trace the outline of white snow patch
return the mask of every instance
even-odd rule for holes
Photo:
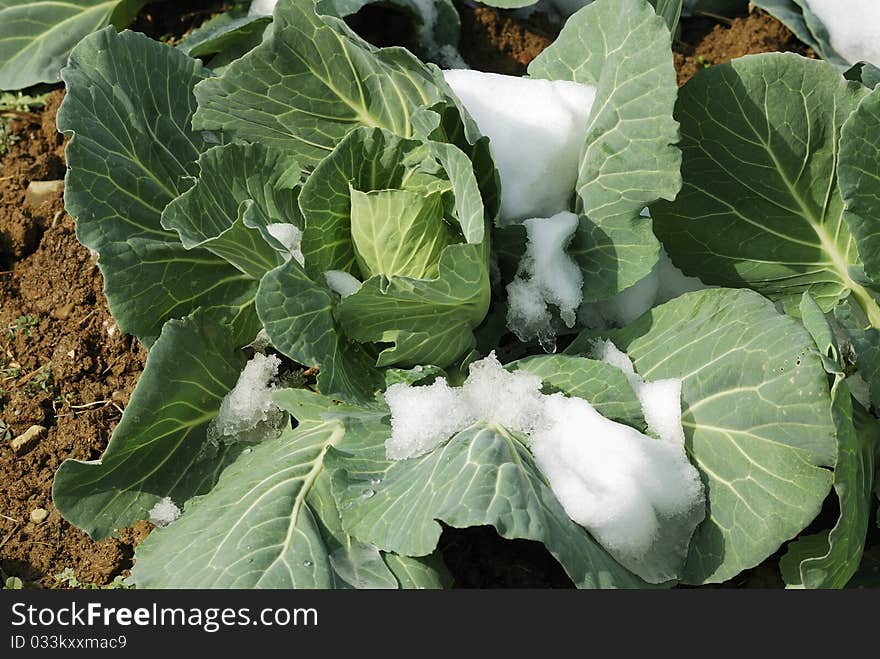
[[[542,385],[542,379],[526,371],[516,371],[510,372],[503,368],[493,352],[487,357],[469,364],[469,375],[462,388],[467,406],[471,411],[471,423],[482,421],[504,427],[515,432],[530,433],[536,425],[541,414],[544,396],[540,392]]]
[[[833,49],[850,63],[866,61],[880,67],[880,2],[876,0],[806,0],[806,4],[827,29]]]
[[[338,270],[324,271],[324,277],[328,287],[343,298],[345,298],[357,292],[362,285],[362,282],[348,272]]]
[[[666,379],[647,382],[636,372],[630,358],[616,347],[612,341],[597,341],[594,347],[594,357],[618,368],[623,371],[640,401],[648,428],[661,439],[682,446],[685,440],[681,420],[681,397],[682,383],[680,379]]]
[[[514,223],[527,218],[551,216],[568,209],[576,184],[580,151],[584,144],[589,115],[596,95],[596,87],[565,81],[552,81],[465,70],[445,70],[444,77],[477,124],[481,132],[489,137],[502,182],[502,223]]]
[[[606,300],[585,304],[579,309],[578,318],[585,327],[592,329],[618,327],[626,326],[640,316],[654,305],[660,284],[659,279],[659,267],[655,266],[647,276],[632,286]]]
[[[249,16],[271,16],[278,1],[279,0],[253,0],[249,8],[248,13]]]
[[[698,278],[684,275],[672,262],[665,251],[661,249],[658,262],[649,274],[637,283],[606,300],[582,305],[578,312],[578,318],[585,327],[592,329],[605,329],[627,326],[656,305],[662,304],[685,293],[715,287],[706,285]]]
[[[487,358],[472,363],[469,367],[469,376],[462,387],[450,387],[444,377],[437,378],[433,384],[425,386],[412,386],[400,383],[391,386],[385,393],[385,399],[392,413],[392,437],[386,441],[386,454],[389,459],[399,460],[413,458],[428,453],[459,432],[480,421],[497,424],[515,432],[529,433],[534,428],[541,413],[542,395],[540,391],[542,384],[541,379],[525,371],[507,372],[492,352]]]
[[[266,226],[268,233],[280,243],[288,251],[288,259],[292,258],[297,261],[300,265],[304,265],[304,256],[301,250],[302,235],[302,230],[295,225],[287,223],[273,223]]]
[[[157,527],[165,527],[169,525],[180,517],[181,512],[178,506],[174,503],[170,497],[164,497],[153,506],[149,512],[149,521]]]
[[[586,528],[617,561],[648,582],[659,583],[679,578],[692,534],[705,515],[705,500],[699,474],[688,460],[682,446],[648,437],[635,429],[602,417],[586,400],[555,394],[547,397],[542,425],[531,435],[531,447],[538,465],[567,514],[572,520]]]
[[[548,305],[555,305],[567,327],[573,327],[582,298],[583,277],[579,266],[565,251],[573,237],[579,222],[578,215],[565,211],[548,218],[533,218],[525,220],[528,242],[515,279],[507,288],[508,296],[507,326],[524,342],[536,338],[543,344],[552,346],[555,334],[551,324],[552,315]]]
[[[468,425],[470,410],[465,409],[461,389],[450,388],[445,378],[439,377],[431,385],[414,387],[399,383],[388,388],[384,395],[387,403],[392,412],[392,437],[385,442],[387,459],[400,460],[417,457],[426,454]]]
[[[466,70],[470,68],[457,48],[451,45],[447,44],[438,47],[435,55],[438,63],[441,67],[451,69],[457,69]]]
[[[453,388],[441,377],[429,386],[394,385],[384,394],[392,414],[392,437],[386,441],[386,456],[397,461],[426,454],[469,426],[479,422],[500,425],[509,431],[527,434],[537,464],[569,518],[586,528],[619,562],[645,580],[656,583],[676,578],[684,561],[691,536],[705,514],[703,487],[698,473],[685,456],[680,420],[680,381],[644,382],[634,371],[628,358],[614,348],[608,355],[640,387],[646,420],[661,439],[651,438],[630,427],[603,417],[584,399],[567,397],[560,393],[541,394],[541,379],[524,371],[507,372],[493,355],[470,365],[470,374],[462,387]]]
[[[687,276],[673,264],[665,249],[661,249],[658,267],[659,284],[655,304],[662,304],[685,293],[708,289],[717,287],[707,284],[697,277]]]
[[[274,383],[282,361],[275,355],[264,355],[257,353],[245,366],[234,388],[224,397],[218,414],[208,427],[207,435],[210,443],[215,446],[243,441],[258,441],[277,434],[285,417],[283,412],[275,405],[272,396],[277,387]]]

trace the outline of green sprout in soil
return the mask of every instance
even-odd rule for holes
[[[33,110],[45,106],[48,93],[32,96],[17,92],[10,92],[0,93],[0,155],[6,153],[9,149],[19,138],[11,129],[12,124],[17,121],[34,119]]]
[[[23,589],[23,583],[20,578],[11,576],[4,579],[2,589],[5,590],[19,590]]]
[[[7,327],[7,334],[9,341],[14,340],[17,333],[24,332],[25,336],[30,337],[32,336],[32,330],[39,325],[39,320],[37,317],[29,315],[18,316],[12,324]]]
[[[124,578],[120,575],[116,576],[110,583],[103,586],[93,582],[82,582],[77,578],[73,569],[68,567],[54,576],[57,588],[68,589],[99,590],[97,589],[133,589],[132,585],[125,583]]]
[[[51,362],[48,362],[32,373],[32,376],[24,384],[24,389],[27,393],[34,394],[41,392],[54,393],[54,382],[51,371]]]

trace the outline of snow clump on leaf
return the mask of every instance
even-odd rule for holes
[[[174,503],[170,497],[164,497],[155,504],[149,512],[149,521],[157,527],[165,527],[169,525],[180,517],[181,512],[178,506]]]
[[[578,265],[565,251],[577,228],[579,220],[575,213],[563,212],[548,218],[535,218],[524,221],[528,236],[526,251],[520,263],[518,275],[507,288],[508,296],[507,324],[523,342],[536,338],[544,345],[553,345],[555,333],[551,325],[552,315],[548,305],[556,305],[564,323],[570,328],[574,326],[577,310],[582,300],[583,275]]]
[[[880,67],[880,4],[875,0],[805,0],[809,8],[819,19],[827,29],[833,49],[851,63],[866,61]]]
[[[542,394],[542,379],[523,370],[507,372],[493,354],[470,365],[470,375],[462,387],[450,387],[443,377],[428,386],[393,385],[384,396],[391,411],[392,437],[386,441],[386,456],[397,461],[426,454],[469,426],[479,423],[504,427],[506,431],[526,435],[538,466],[568,516],[589,531],[620,563],[647,581],[658,583],[676,578],[685,559],[690,538],[704,516],[704,493],[699,474],[686,456],[681,425],[680,380],[645,381],[635,373],[628,358],[608,342],[602,348],[607,361],[625,372],[642,404],[649,430],[660,437],[656,440],[631,427],[605,418],[586,400],[558,393]]]
[[[277,434],[285,417],[284,413],[274,404],[273,395],[277,387],[274,382],[278,375],[281,360],[275,355],[255,354],[253,358],[246,364],[234,388],[224,397],[218,414],[208,428],[207,434],[210,443],[216,446],[243,441],[258,441]]]
[[[502,222],[514,223],[527,218],[548,217],[569,209],[577,180],[580,152],[585,141],[589,115],[596,95],[596,87],[568,81],[525,78],[468,70],[446,70],[444,74],[445,79],[476,122],[481,133],[487,136],[500,174],[503,193],[501,209]]]

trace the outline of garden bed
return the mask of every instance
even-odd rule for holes
[[[62,137],[56,132],[54,117],[63,94],[59,90],[48,97],[45,108],[19,114],[10,124],[12,132],[0,169],[0,420],[0,433],[18,437],[37,425],[46,430],[33,447],[14,452],[9,441],[0,443],[0,570],[46,588],[60,585],[56,576],[71,567],[80,583],[106,585],[130,569],[134,546],[149,534],[150,526],[146,521],[120,533],[118,538],[95,542],[61,518],[51,501],[52,478],[64,458],[95,459],[101,455],[143,367],[146,351],[134,338],[119,333],[103,299],[101,274],[90,252],[76,241],[73,219],[63,210],[61,181],[65,171]],[[446,533],[440,543],[459,586],[570,586],[570,580],[539,544],[526,542],[499,543],[493,530],[484,528]],[[704,67],[716,65],[745,54],[788,50],[811,55],[780,22],[758,11],[745,17],[684,19],[681,42],[676,44],[675,61],[680,85]],[[527,66],[556,36],[550,24],[540,16],[521,21],[500,10],[462,9],[462,55],[476,69],[521,75]],[[737,579],[737,585],[781,585],[777,573],[762,566]],[[161,22],[151,15],[135,24],[162,33],[181,22]],[[49,512],[41,522],[31,518],[41,509]],[[154,11],[175,11],[168,4]],[[32,182],[56,182],[36,187]],[[44,188],[38,198],[35,188]]]

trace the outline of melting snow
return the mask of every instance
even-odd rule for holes
[[[880,2],[876,0],[806,0],[807,5],[827,29],[833,49],[850,63],[866,61],[880,67]]]
[[[579,265],[564,251],[573,238],[579,219],[574,213],[562,212],[548,218],[532,218],[524,222],[528,236],[526,251],[521,261],[517,276],[507,288],[508,296],[507,324],[523,342],[536,338],[545,346],[552,347],[555,335],[551,323],[552,315],[548,305],[556,305],[563,321],[569,328],[575,324],[577,310],[581,303],[583,279]]]
[[[501,213],[503,222],[512,223],[535,217],[547,218],[568,209],[576,184],[580,152],[585,142],[588,119],[596,94],[596,87],[565,81],[552,81],[465,70],[448,70],[443,72],[446,80],[477,124],[481,132],[489,137],[493,154],[500,174],[503,191]]]
[[[424,455],[471,425],[480,422],[499,425],[510,431],[527,435],[538,466],[569,518],[586,528],[621,564],[648,581],[657,583],[676,578],[685,559],[690,538],[704,516],[704,491],[697,471],[688,460],[684,450],[680,402],[681,382],[673,379],[646,383],[634,370],[628,358],[611,344],[602,344],[603,356],[626,373],[642,403],[649,429],[661,439],[646,436],[635,429],[603,417],[585,400],[560,394],[542,395],[540,378],[523,371],[507,372],[493,355],[470,365],[470,375],[462,387],[453,388],[441,377],[429,386],[392,385],[385,396],[392,415],[392,437],[385,442],[388,459],[400,460]]]
[[[274,403],[272,396],[276,388],[274,381],[277,377],[281,361],[277,356],[257,354],[245,365],[234,388],[224,397],[218,414],[208,427],[207,435],[210,443],[216,446],[243,441],[258,441],[278,433],[285,418],[284,414]]]
[[[181,512],[177,505],[172,500],[170,497],[165,497],[156,503],[149,512],[149,521],[157,527],[165,527],[177,520],[180,516]]]

